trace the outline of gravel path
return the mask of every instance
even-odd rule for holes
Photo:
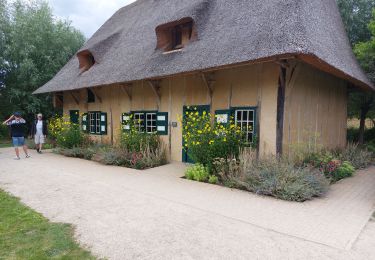
[[[191,182],[180,178],[185,167],[181,164],[172,164],[162,167],[141,172],[124,168],[103,166],[93,162],[68,158],[49,153],[41,155],[32,152],[32,158],[19,161],[12,160],[12,148],[0,149],[0,187],[21,198],[23,202],[53,221],[71,223],[76,226],[76,236],[80,243],[91,249],[95,254],[113,259],[277,259],[283,258],[297,259],[375,259],[375,222],[368,221],[374,208],[375,196],[375,168],[359,172],[356,177],[345,180],[333,186],[327,197],[304,203],[292,203],[254,195],[249,193],[201,183]]]

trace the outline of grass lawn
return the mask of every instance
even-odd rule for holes
[[[0,191],[0,259],[36,259],[40,260],[45,259],[95,259],[90,252],[81,248],[73,238],[73,229],[71,225],[58,223],[51,223],[40,214],[36,212],[24,205],[16,198],[1,190]]]

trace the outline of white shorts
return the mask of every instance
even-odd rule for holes
[[[44,135],[40,134],[36,134],[34,138],[35,144],[43,144],[45,143],[45,139]]]

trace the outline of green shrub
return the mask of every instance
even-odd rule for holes
[[[153,151],[148,147],[139,152],[132,152],[124,148],[120,147],[103,147],[99,149],[93,157],[93,160],[107,165],[111,165],[127,167],[138,169],[142,169],[151,168],[163,165],[168,162],[165,147],[164,145],[160,145],[157,149]]]
[[[63,148],[67,148],[80,147],[84,142],[85,138],[83,133],[80,129],[79,125],[71,125],[70,127],[62,131],[57,137],[56,141],[58,146]]]
[[[49,132],[49,136],[54,142],[55,140],[58,147],[70,149],[76,147],[80,147],[87,146],[91,144],[90,140],[87,135],[82,132],[80,128],[79,124],[75,124],[70,122],[69,116],[65,115],[61,116],[57,116],[50,119],[48,125]]]
[[[246,144],[241,140],[244,140],[242,131],[233,123],[233,117],[227,125],[216,123],[212,123],[213,119],[210,113],[203,111],[201,115],[197,110],[189,112],[186,112],[182,121],[183,127],[184,150],[188,152],[189,157],[196,163],[206,166],[211,173],[214,166],[212,164],[215,158],[227,158],[231,156],[237,157],[241,146]]]
[[[5,139],[10,137],[10,134],[8,126],[0,124],[0,139]]]
[[[131,157],[130,153],[126,150],[122,148],[108,147],[102,147],[102,148],[98,150],[96,154],[93,156],[92,160],[99,162],[103,164],[108,165],[121,166],[130,167],[130,163]]]
[[[195,164],[195,165],[188,167],[185,172],[185,177],[188,179],[197,181],[201,182],[205,182],[208,181],[209,175],[209,173],[206,167],[201,164]]]
[[[344,161],[338,169],[337,168],[335,179],[338,180],[349,177],[351,177],[355,171],[355,169],[351,163]]]
[[[328,189],[329,181],[318,171],[310,167],[298,167],[291,161],[284,159],[279,159],[274,157],[270,157],[257,160],[255,152],[250,150],[246,150],[241,152],[239,159],[226,160],[220,159],[215,160],[215,169],[220,176],[224,185],[234,188],[242,189],[253,192],[257,194],[266,195],[286,200],[295,201],[303,201],[311,199],[315,197],[324,195]]]
[[[194,180],[194,171],[192,167],[188,167],[185,172],[185,178],[189,180]]]
[[[362,169],[366,168],[372,163],[373,159],[373,153],[369,151],[366,147],[361,147],[360,145],[353,143],[349,143],[345,149],[339,150],[335,152],[335,156],[340,160],[349,162],[353,165],[355,169]]]
[[[160,145],[160,141],[159,136],[155,133],[150,133],[140,132],[134,128],[130,128],[132,129],[121,134],[121,147],[129,151],[134,152],[140,152],[146,148],[148,146],[150,150],[155,151]]]
[[[352,143],[357,143],[359,140],[359,128],[350,127],[347,131],[347,140]],[[364,139],[366,143],[375,141],[375,127],[369,129],[365,129],[364,135]]]
[[[219,181],[218,177],[214,175],[210,175],[208,181],[210,184],[217,184]]]
[[[289,161],[275,158],[268,158],[253,162],[253,166],[244,173],[242,184],[244,188],[259,194],[269,195],[286,200],[297,201],[303,201],[311,199],[314,197],[321,196],[328,190],[329,183],[325,177],[318,172],[306,167],[297,167]]]
[[[158,147],[152,149],[150,146],[146,146],[143,150],[140,151],[140,156],[135,158],[138,159],[134,164],[135,168],[139,169],[150,168],[163,165],[168,163],[167,155],[165,145],[160,141],[158,141]]]

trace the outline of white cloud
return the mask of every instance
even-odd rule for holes
[[[72,21],[72,25],[76,28],[83,32],[87,38],[91,37],[93,33],[95,33],[103,23],[113,15],[118,9],[135,1],[136,0],[68,0],[48,0],[50,5],[53,10],[54,15],[58,18],[63,19],[68,19]]]

